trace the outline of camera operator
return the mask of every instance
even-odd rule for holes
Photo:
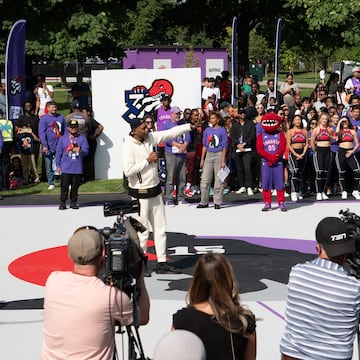
[[[73,271],[56,271],[51,274],[46,282],[44,305],[44,340],[41,357],[43,360],[84,359],[113,360],[115,346],[115,321],[119,321],[122,326],[133,324],[133,304],[128,295],[116,288],[104,284],[97,276],[104,263],[103,248],[103,237],[94,227],[83,227],[76,230],[68,243],[68,253],[74,264]],[[149,320],[149,298],[144,282],[143,273],[138,280],[139,292],[137,311],[140,325],[146,325]]]
[[[349,226],[336,217],[328,217],[321,220],[316,229],[316,248],[319,255],[315,260],[296,265],[292,268],[289,279],[286,312],[286,322],[285,331],[280,344],[280,348],[282,355],[282,360],[310,359],[325,360],[334,359],[343,360],[352,358],[354,339],[357,333],[359,323],[360,301],[360,281],[355,277],[350,275],[344,266],[348,256],[355,251],[355,239],[350,234]]]
[[[147,243],[149,236],[149,221],[153,231],[158,263],[156,269],[157,274],[180,273],[180,271],[167,263],[166,258],[166,226],[164,202],[158,174],[158,167],[157,163],[159,155],[155,148],[158,144],[175,137],[179,136],[192,129],[197,128],[198,124],[189,124],[179,125],[164,131],[149,132],[144,119],[136,118],[131,121],[131,133],[125,140],[123,146],[123,164],[124,174],[128,177],[129,185],[129,195],[140,200],[140,215],[139,220],[147,230],[142,233],[139,233],[140,245],[145,254],[147,249]],[[151,276],[150,272],[146,272],[146,276]]]

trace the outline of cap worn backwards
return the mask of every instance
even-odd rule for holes
[[[316,229],[316,238],[317,242],[321,244],[325,250],[327,255],[331,257],[352,253],[355,251],[355,240],[350,236],[349,231],[348,225],[336,217],[326,217],[320,221]]]
[[[72,128],[78,127],[78,121],[74,119],[69,122],[69,127]]]
[[[146,121],[142,118],[135,118],[131,120],[130,125],[131,129],[134,130]]]
[[[85,265],[89,263],[97,257],[102,254],[103,244],[103,239],[101,234],[97,231],[93,229],[82,229],[73,234],[68,243],[68,253],[70,257],[74,262],[78,264]]]

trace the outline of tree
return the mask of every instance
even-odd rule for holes
[[[298,62],[298,55],[295,49],[284,49],[280,54],[280,60],[285,70],[289,72],[293,73],[295,69]]]
[[[185,52],[185,56],[184,58],[185,62],[183,66],[183,67],[188,68],[190,68],[198,66],[200,60],[199,59],[196,55],[192,45],[190,45],[189,50],[190,51]]]
[[[256,31],[257,27],[251,31],[249,35],[249,58],[250,62],[254,63],[259,59],[263,61],[264,62],[273,61],[275,52],[274,48],[270,48],[268,42],[263,36],[259,35]]]
[[[313,0],[289,0],[284,7],[295,9],[299,14],[303,14],[302,18],[308,26],[311,33],[323,33],[324,37],[334,40],[334,36],[339,35],[345,45],[354,46],[358,45],[360,41],[360,27],[359,23],[360,11],[359,0],[350,0],[339,3],[335,2],[332,0],[321,0],[321,3]]]

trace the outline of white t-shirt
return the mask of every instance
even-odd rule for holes
[[[220,89],[217,87],[212,88],[208,87],[204,87],[202,93],[202,98],[203,100],[207,100],[208,98],[213,96],[214,94],[215,96],[215,101],[218,102],[220,98]]]
[[[46,85],[47,89],[43,88],[38,88],[36,96],[40,101],[39,108],[39,116],[43,115],[45,112],[45,107],[47,103],[48,102],[53,100],[53,99],[49,94],[48,89],[50,92],[54,92],[53,87],[52,85]]]

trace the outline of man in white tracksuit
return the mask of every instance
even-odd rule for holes
[[[156,269],[156,273],[160,274],[177,273],[181,272],[166,262],[166,228],[165,209],[163,197],[159,179],[157,162],[158,158],[158,153],[156,149],[157,144],[161,143],[169,139],[179,136],[197,126],[199,124],[188,124],[180,125],[165,131],[150,132],[143,119],[136,118],[130,122],[131,132],[124,142],[122,155],[123,159],[123,167],[124,173],[128,178],[129,195],[140,200],[140,214],[139,221],[145,226],[147,230],[139,235],[141,248],[146,252],[149,233],[149,222],[151,225],[155,244],[155,248],[158,262]],[[146,276],[151,276],[149,272]]]

